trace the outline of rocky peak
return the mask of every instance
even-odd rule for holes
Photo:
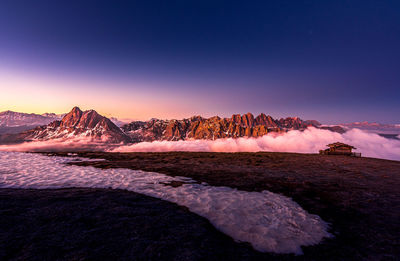
[[[82,112],[79,107],[74,107],[70,112],[65,115],[61,121],[61,126],[64,127],[75,127],[79,122],[82,116]]]
[[[234,123],[239,124],[241,123],[241,115],[239,114],[233,114],[231,118],[231,119]]]
[[[6,111],[0,112],[0,115],[11,115],[15,113],[15,112],[8,110]]]
[[[262,113],[256,117],[255,121],[256,125],[262,125],[267,127],[274,128],[278,127],[277,122],[269,115],[267,116],[266,114]]]
[[[74,106],[70,112],[71,113],[82,113],[82,111],[79,107],[75,106],[75,108]]]
[[[315,120],[308,120],[304,121],[305,123],[306,124],[309,126],[313,126],[316,127],[321,126],[321,123]]]
[[[77,127],[82,128],[94,128],[98,123],[104,119],[106,118],[100,115],[95,111],[94,110],[90,110],[82,113],[81,117],[78,124],[77,123]]]
[[[112,143],[129,142],[132,140],[126,134],[109,119],[99,114],[95,110],[81,111],[78,107],[74,107],[69,113],[65,115],[61,121],[55,121],[45,126],[40,126],[27,132],[23,133],[23,140],[46,140],[50,139],[82,137],[98,141],[96,140],[106,141]]]
[[[105,117],[99,114],[95,110],[91,110],[83,111],[78,108],[79,107],[74,107],[69,113],[65,115],[61,122],[60,126],[66,128],[72,128],[77,129],[88,130],[96,128],[101,128],[105,130],[115,131],[119,132],[121,131],[112,121]]]
[[[254,118],[253,114],[249,113],[245,114],[244,114],[241,119],[242,119],[243,124],[248,127],[253,127],[254,123]]]
[[[210,122],[216,122],[221,121],[221,118],[218,116],[214,116],[208,119]]]

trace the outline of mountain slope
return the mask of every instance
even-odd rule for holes
[[[88,138],[93,141],[101,141],[113,143],[129,142],[130,138],[121,131],[112,121],[93,110],[81,111],[78,107],[74,107],[70,112],[63,117],[61,121],[54,121],[47,125],[41,126],[38,127],[20,134],[25,141],[38,140],[46,140],[64,138]]]
[[[46,113],[41,115],[32,113],[24,113],[9,111],[0,112],[0,134],[9,133],[18,133],[22,131],[32,129],[38,126],[42,125],[46,125],[55,120],[60,120],[62,117],[62,115],[57,115],[53,113]]]
[[[255,117],[250,113],[242,115],[236,113],[229,118],[223,118],[216,116],[209,118],[204,118],[200,116],[194,116],[188,119],[176,120],[168,120],[152,119],[148,121],[135,121],[124,125],[120,128],[115,125],[111,120],[99,114],[93,110],[83,111],[75,107],[60,120],[56,120],[46,125],[39,126],[33,129],[16,134],[6,134],[0,135],[0,143],[14,143],[28,141],[39,141],[55,139],[83,138],[89,141],[96,141],[110,143],[124,143],[163,140],[174,141],[181,140],[204,139],[213,140],[223,138],[254,137],[260,137],[269,133],[280,133],[292,130],[303,130],[310,126],[340,132],[344,132],[343,128],[336,126],[330,127],[322,126],[318,121],[304,121],[297,117],[292,117],[277,119],[263,113]]]
[[[12,127],[42,125],[47,124],[55,120],[60,119],[59,115],[53,114],[49,114],[47,113],[42,115],[31,113],[30,114],[26,113],[22,113],[10,111],[3,111],[5,112],[0,112],[0,126],[5,127]]]

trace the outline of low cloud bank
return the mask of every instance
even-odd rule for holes
[[[94,151],[103,151],[108,150],[113,148],[118,145],[110,145],[100,141],[96,141],[90,138],[84,137],[78,137],[76,138],[70,138],[68,139],[64,138],[41,141],[24,142],[24,143],[8,145],[0,145],[0,151],[28,152],[42,152],[71,151]]]
[[[259,151],[282,152],[317,153],[321,149],[325,149],[327,144],[338,141],[352,145],[357,148],[356,152],[361,152],[363,156],[396,160],[400,160],[400,140],[388,139],[373,133],[369,133],[358,129],[352,129],[343,134],[338,133],[327,130],[313,128],[309,128],[304,131],[290,131],[284,134],[279,135],[274,133],[256,138],[219,139],[214,141],[206,140],[172,141],[164,141],[144,142],[126,146],[120,146],[110,151],[117,152],[154,152],[177,151],[194,151],[217,152],[255,152]]]
[[[13,145],[0,145],[0,151],[67,151],[90,150],[120,152],[155,152],[178,151],[228,152],[255,152],[259,151],[282,152],[316,153],[320,150],[326,148],[327,144],[339,141],[355,146],[357,148],[356,152],[361,152],[362,156],[389,159],[396,160],[400,160],[400,140],[386,138],[374,133],[371,133],[357,129],[352,129],[343,134],[315,128],[309,128],[304,131],[292,131],[282,134],[271,133],[262,137],[254,138],[221,139],[213,140],[161,141],[147,142],[143,142],[130,145],[112,145],[101,142],[96,142],[91,139],[82,137],[73,139],[58,139],[46,141],[29,142]]]

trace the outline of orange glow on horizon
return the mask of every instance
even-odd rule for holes
[[[197,114],[194,105],[191,101],[186,102],[178,96],[173,94],[168,96],[167,94],[155,92],[154,90],[142,91],[149,88],[130,88],[134,90],[125,92],[117,88],[110,88],[111,83],[82,79],[74,79],[70,78],[64,79],[52,77],[44,77],[36,74],[20,73],[12,72],[0,69],[0,90],[2,94],[0,97],[0,111],[10,110],[20,112],[41,114],[46,112],[59,114],[69,112],[74,106],[78,106],[83,110],[94,109],[104,116],[122,119],[147,120],[154,117],[163,119],[170,118],[184,118]]]

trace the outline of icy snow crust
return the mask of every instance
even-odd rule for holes
[[[178,177],[171,177],[163,174],[125,169],[102,169],[91,167],[72,166],[63,164],[69,162],[74,158],[60,157],[50,157],[38,154],[14,152],[0,152],[0,188],[55,188],[78,187],[124,189],[176,203],[176,204],[188,207],[190,211],[208,219],[217,229],[230,236],[237,241],[248,242],[258,251],[266,252],[302,254],[301,246],[317,244],[325,237],[331,236],[327,231],[328,226],[319,216],[310,214],[289,198],[268,191],[258,192],[247,192],[225,187],[216,187],[205,184],[198,184],[190,178]],[[163,184],[172,181],[180,181],[186,183],[181,186],[175,187]]]

